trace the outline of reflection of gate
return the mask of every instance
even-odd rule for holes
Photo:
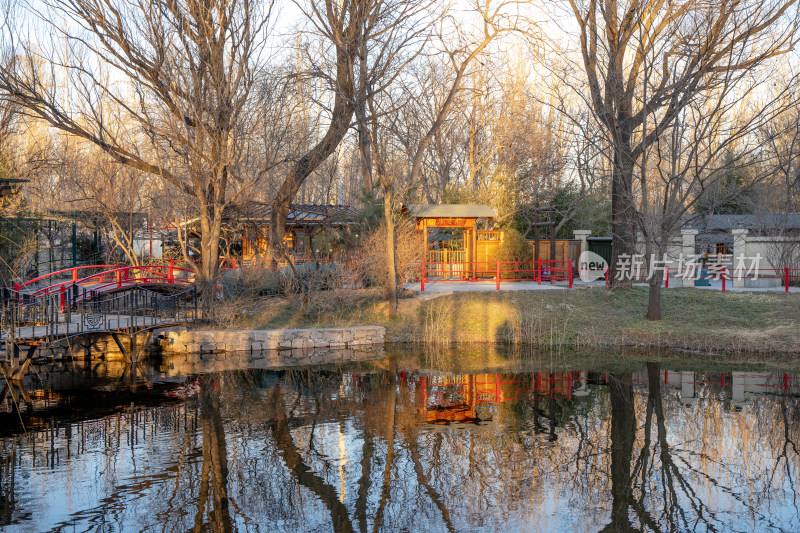
[[[436,250],[434,251],[429,251],[427,255],[428,269],[428,277],[435,277],[447,279],[454,278],[463,278],[464,274],[468,269],[466,263],[466,250]]]

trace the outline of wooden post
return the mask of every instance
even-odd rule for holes
[[[168,270],[167,280],[169,284],[175,283],[174,282],[174,275],[173,271],[174,265],[174,259],[170,259],[169,261]]]
[[[421,284],[421,292],[424,292],[425,288],[425,278],[426,260],[424,256],[423,255],[422,261],[421,272],[421,276],[420,280]]]
[[[789,283],[790,279],[789,272],[789,268],[785,266],[785,292],[789,294]]]
[[[726,290],[726,267],[723,266],[722,269],[722,292],[725,292]]]
[[[500,291],[500,264],[499,260],[496,260],[496,290]]]
[[[669,270],[667,265],[665,268],[665,288],[669,288]]]

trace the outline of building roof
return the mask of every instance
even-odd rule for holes
[[[360,211],[356,208],[346,205],[338,205],[291,204],[286,223],[295,225],[312,224],[326,224],[351,222],[357,217]],[[231,220],[246,221],[269,222],[272,214],[272,203],[253,201],[245,201],[229,206],[225,214],[225,218]]]
[[[412,204],[407,206],[407,210],[410,215],[416,218],[496,218],[497,214],[496,210],[490,206],[477,204]]]
[[[774,233],[783,229],[790,231],[800,231],[800,213],[783,214],[779,213],[759,213],[757,214],[716,214],[700,216],[696,215],[687,218],[683,227],[696,229],[702,232],[729,232],[730,230],[742,228],[755,233]]]

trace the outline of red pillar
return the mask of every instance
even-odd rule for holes
[[[790,279],[789,272],[789,268],[787,267],[785,267],[785,292],[788,293],[789,291],[789,277]]]
[[[500,264],[499,260],[496,260],[496,290],[500,291]]]
[[[568,277],[569,275],[569,289],[573,288],[573,273],[572,260],[569,260]]]

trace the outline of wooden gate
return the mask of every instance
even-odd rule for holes
[[[573,239],[557,239],[555,243],[556,245],[556,255],[555,260],[560,261],[573,260],[571,261],[576,262],[580,254],[580,241]],[[540,240],[540,249],[539,258],[545,260],[550,260],[550,240]],[[536,250],[535,241],[529,241],[531,245],[534,259],[536,256]]]

